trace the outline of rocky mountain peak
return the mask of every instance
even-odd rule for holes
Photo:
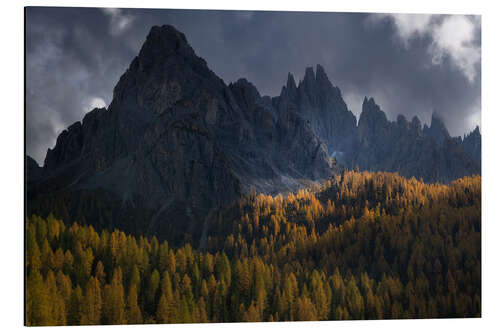
[[[316,80],[319,86],[327,86],[331,85],[331,83],[323,67],[319,64],[317,64],[316,69]]]
[[[422,134],[422,127],[420,119],[416,116],[414,116],[411,121],[410,126],[411,133],[415,136],[421,136]]]
[[[420,119],[416,116],[415,115],[412,119],[411,123],[411,127],[419,130],[422,130],[422,127]]]
[[[447,132],[446,125],[445,127],[444,122],[441,116],[437,111],[433,111],[431,119],[431,124],[430,128],[438,128],[443,130]]]
[[[424,127],[424,134],[434,139],[439,146],[443,144],[444,141],[451,138],[451,137],[440,115],[435,111],[432,114],[431,123],[430,127]]]
[[[361,127],[367,127],[365,126],[373,127],[382,126],[387,123],[387,118],[384,112],[381,110],[379,105],[375,103],[374,97],[367,98],[366,96],[363,101],[362,107],[362,111],[360,115],[358,126]]]
[[[324,101],[330,98],[336,98],[340,97],[340,90],[332,84],[327,75],[323,67],[319,63],[316,66],[316,71],[315,73],[313,67],[306,67],[305,74],[303,80],[299,84],[298,89],[306,93],[311,102],[322,100]]]
[[[289,73],[288,74],[286,88],[287,90],[292,91],[296,91],[297,89],[297,87],[293,74]]]
[[[195,57],[194,50],[190,47],[184,34],[180,32],[170,25],[164,25],[162,26],[153,26],[150,31],[139,53],[139,58],[143,67],[146,68],[150,65],[163,62],[173,55],[185,57]]]
[[[467,135],[465,134],[461,144],[463,149],[481,166],[481,135],[480,131],[479,126],[476,126],[474,130]]]
[[[282,105],[278,107],[282,109],[287,109],[290,104],[293,103],[297,103],[298,94],[298,90],[294,77],[291,73],[288,73],[287,81],[286,86],[283,86],[279,98],[279,103]]]
[[[313,68],[314,67],[307,67],[305,71],[304,79],[303,82],[307,85],[305,86],[311,87],[315,85],[316,78],[315,75]]]
[[[396,121],[399,127],[405,129],[407,129],[409,126],[409,124],[405,116],[403,115],[398,115]]]
[[[293,75],[288,74],[287,84],[283,88],[279,97],[274,102],[280,112],[292,113],[296,112],[307,121],[315,133],[323,140],[327,147],[330,155],[346,150],[353,140],[355,134],[356,122],[355,116],[348,109],[341,95],[340,90],[331,83],[323,67],[317,64],[315,73],[313,67],[307,67],[303,78],[296,87]]]
[[[365,96],[363,102],[362,107],[362,111],[369,108],[378,107],[380,109],[376,104],[373,97],[367,98],[369,97]]]
[[[480,130],[478,125],[476,125],[475,129],[468,135],[471,136],[480,137],[481,135]]]
[[[208,67],[204,59],[197,56],[187,41],[185,35],[169,25],[152,27],[138,55],[131,63],[128,69],[121,77],[114,89],[113,100],[111,107],[112,111],[119,109],[123,112],[138,112],[151,111],[155,114],[160,114],[182,99],[189,98],[194,94],[200,94],[200,86],[207,90],[220,91],[224,89],[224,83]]]
[[[138,55],[131,64],[129,70],[124,74],[122,79],[134,74],[138,76],[142,74],[142,76],[151,75],[158,79],[167,74],[172,74],[173,70],[177,69],[183,73],[187,68],[204,76],[210,76],[211,72],[208,68],[206,62],[195,54],[195,52],[189,44],[184,34],[180,32],[170,25],[165,25],[161,26],[153,26],[147,36],[145,41],[142,46]],[[121,85],[119,81],[117,88]]]
[[[261,96],[256,87],[250,82],[244,78],[240,78],[235,82],[230,84],[229,87],[238,101],[243,102],[247,106],[252,106],[257,101],[261,98]]]

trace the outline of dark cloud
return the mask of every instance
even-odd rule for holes
[[[389,18],[375,19],[369,14],[278,12],[165,10],[130,9],[112,10],[81,8],[45,8],[27,8],[26,24],[27,90],[27,152],[42,163],[47,149],[53,146],[58,133],[73,122],[80,120],[92,105],[110,104],[114,86],[140,48],[151,26],[171,23],[185,34],[198,55],[206,59],[211,69],[227,82],[245,77],[256,85],[261,93],[273,96],[278,94],[289,72],[294,74],[297,81],[302,78],[306,66],[323,65],[333,84],[340,88],[349,107],[355,114],[359,115],[363,96],[373,96],[392,120],[400,113],[410,118],[416,115],[428,124],[433,109],[439,111],[452,135],[462,135],[480,124],[481,65],[476,64],[476,76],[471,82],[451,53],[446,53],[436,63],[430,51],[436,44],[435,36],[430,33],[415,34],[403,42],[400,37],[401,26]],[[474,44],[480,49],[480,27],[474,31]]]

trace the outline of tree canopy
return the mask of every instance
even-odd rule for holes
[[[174,247],[153,237],[133,236],[118,230],[97,231],[91,226],[59,220],[50,215],[46,217],[32,216],[26,220],[26,323],[31,326],[44,325],[260,321],[459,317],[477,317],[481,315],[481,178],[477,176],[459,179],[448,185],[424,183],[413,178],[407,179],[391,173],[346,171],[321,184],[286,195],[271,196],[253,193],[217,213],[217,219],[209,226],[206,249],[193,249],[189,243]]]

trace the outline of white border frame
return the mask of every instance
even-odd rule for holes
[[[171,2],[147,0],[135,1],[130,0],[46,1],[22,1],[3,3],[1,14],[2,49],[1,53],[2,75],[0,80],[2,96],[2,116],[0,138],[2,156],[1,167],[2,184],[0,200],[2,209],[1,240],[2,251],[0,288],[0,324],[10,332],[24,329],[47,330],[62,330],[81,331],[90,327],[30,328],[23,327],[23,277],[24,159],[24,6],[59,6],[155,8],[235,9],[356,12],[482,14],[482,109],[481,118],[483,140],[482,169],[483,180],[482,219],[482,319],[399,320],[274,323],[238,324],[211,324],[120,326],[95,326],[90,329],[97,331],[105,331],[166,330],[180,332],[224,332],[264,330],[285,330],[291,332],[300,332],[304,330],[324,331],[375,332],[379,331],[390,332],[455,331],[453,332],[494,331],[499,327],[500,276],[498,263],[500,228],[497,209],[497,194],[500,189],[499,175],[496,171],[500,158],[498,146],[500,142],[500,108],[497,101],[500,57],[497,33],[500,29],[499,6],[493,1],[449,1],[421,0],[412,2],[384,0],[371,1],[353,0],[339,2],[335,1],[268,1],[256,0],[243,3],[215,0],[207,1],[175,0]]]

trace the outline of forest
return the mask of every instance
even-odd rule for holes
[[[428,184],[414,178],[408,179],[394,173],[345,171],[324,182],[286,195],[266,195],[253,192],[218,212],[208,231],[205,245],[195,250],[189,242],[177,247],[153,237],[127,234],[119,230],[95,230],[92,226],[56,219],[52,214],[45,217],[33,215],[26,218],[26,322],[27,326],[48,325],[65,325],[285,321],[481,317],[481,176],[459,178],[449,184]]]

